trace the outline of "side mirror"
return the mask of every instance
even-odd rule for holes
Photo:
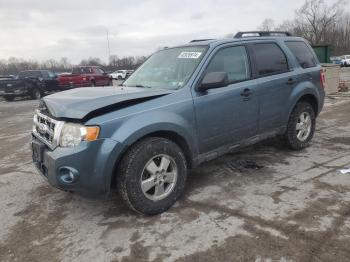
[[[227,72],[208,72],[204,77],[202,81],[198,87],[198,91],[205,91],[209,89],[218,88],[223,87],[228,85],[228,76]]]

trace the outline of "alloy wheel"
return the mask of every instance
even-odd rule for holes
[[[176,184],[178,175],[177,165],[174,159],[168,155],[162,154],[154,157],[147,162],[143,170],[141,177],[141,188],[144,195],[149,199],[153,201],[158,201],[163,199],[170,195],[174,188]]]

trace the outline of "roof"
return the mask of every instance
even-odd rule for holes
[[[252,37],[234,38],[230,38],[216,39],[210,40],[196,41],[188,43],[182,46],[193,46],[204,45],[215,46],[228,43],[247,42],[259,41],[264,40],[281,40],[285,41],[287,40],[292,41],[299,40],[297,41],[303,40],[304,42],[304,39],[300,37],[290,36],[269,36],[257,37]]]

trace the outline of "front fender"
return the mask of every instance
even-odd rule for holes
[[[150,134],[156,132],[166,131],[173,132],[182,137],[186,142],[193,156],[197,154],[197,148],[194,141],[196,141],[194,135],[194,126],[187,120],[181,116],[177,114],[169,112],[156,111],[152,111],[131,118],[122,123],[122,124],[114,133],[111,138],[127,146],[131,145],[141,138]]]

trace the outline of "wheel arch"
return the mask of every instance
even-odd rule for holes
[[[316,95],[315,95],[311,93],[305,93],[303,94],[302,94],[296,99],[292,105],[293,105],[290,109],[288,115],[288,119],[289,119],[292,112],[298,103],[303,101],[308,103],[311,104],[312,108],[314,109],[315,115],[316,116],[318,115],[320,110],[319,109],[319,102]]]
[[[188,168],[192,168],[196,165],[196,161],[195,161],[193,156],[194,152],[190,145],[182,135],[175,131],[171,130],[159,130],[157,131],[150,132],[141,136],[136,139],[134,139],[124,146],[123,150],[115,160],[113,168],[112,176],[110,180],[110,188],[114,188],[116,184],[117,173],[117,169],[122,159],[130,147],[142,140],[146,138],[153,137],[159,137],[167,139],[177,144],[181,149],[185,156]]]

